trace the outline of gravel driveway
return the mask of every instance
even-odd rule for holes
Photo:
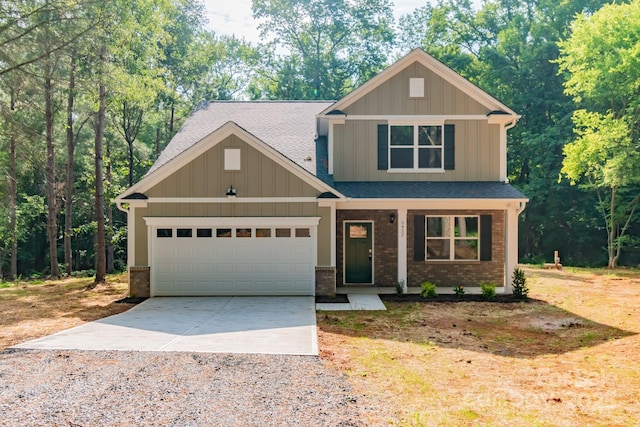
[[[350,387],[342,375],[326,367],[319,358],[310,356],[147,352],[94,351],[7,350],[0,353],[0,426],[269,426],[364,426],[359,416],[358,398],[351,394]]]

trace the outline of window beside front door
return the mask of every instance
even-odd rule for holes
[[[479,216],[426,216],[426,249],[425,251],[427,260],[479,260]]]

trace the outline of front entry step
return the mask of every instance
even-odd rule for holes
[[[316,310],[323,311],[345,311],[356,310],[387,311],[385,306],[377,294],[347,294],[349,303],[316,303]]]

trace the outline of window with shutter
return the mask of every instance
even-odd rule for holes
[[[447,170],[453,170],[455,166],[455,132],[454,125],[430,124],[392,124],[388,125],[378,125],[378,170],[387,170],[391,172],[437,172]]]

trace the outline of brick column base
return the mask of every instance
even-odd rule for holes
[[[146,266],[136,266],[134,267],[129,267],[129,296],[134,297],[150,297],[150,267]]]
[[[321,267],[315,267],[315,292],[317,296],[327,296],[334,297],[336,293],[336,267],[323,266]]]

